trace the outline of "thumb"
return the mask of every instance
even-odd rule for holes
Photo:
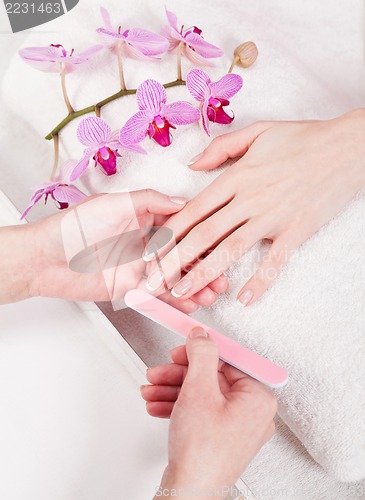
[[[154,214],[162,214],[167,215],[172,214],[182,209],[187,204],[187,198],[175,196],[170,196],[151,189],[145,189],[143,190],[137,191],[130,193],[134,207],[136,215],[139,216],[143,215],[148,212]]]
[[[256,122],[249,126],[231,133],[224,134],[213,139],[205,150],[190,161],[187,165],[193,170],[210,170],[218,167],[229,159],[236,158],[242,156],[246,153],[258,136],[271,126],[271,122]]]
[[[187,338],[186,347],[187,355],[189,363],[187,375],[185,380],[191,384],[198,386],[204,391],[214,391],[219,389],[218,378],[218,368],[219,358],[217,346],[214,341],[202,327],[194,327]]]

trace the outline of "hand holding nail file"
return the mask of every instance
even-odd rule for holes
[[[233,340],[210,328],[199,322],[193,318],[170,306],[162,301],[141,290],[134,289],[126,293],[125,298],[126,305],[150,319],[186,338],[193,327],[200,326],[204,328],[211,336],[217,344],[220,358],[224,361],[268,386],[272,388],[278,388],[284,386],[288,380],[288,374],[286,370],[276,365],[267,359],[242,346]]]

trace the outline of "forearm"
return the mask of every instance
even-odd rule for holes
[[[35,272],[34,251],[35,238],[30,227],[25,225],[0,228],[0,304],[10,303],[26,299],[34,295]]]

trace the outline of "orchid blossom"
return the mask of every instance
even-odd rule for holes
[[[157,81],[150,79],[145,81],[138,87],[136,95],[138,107],[141,110],[128,120],[120,132],[120,142],[127,144],[136,144],[142,141],[147,135],[163,147],[169,146],[171,143],[170,128],[176,129],[175,125],[180,125],[191,124],[199,119],[199,110],[190,104],[182,101],[166,104],[167,97],[165,88]]]
[[[69,185],[67,180],[69,176],[70,170],[74,168],[76,161],[72,160],[69,160],[60,168],[60,175],[56,178],[54,182],[44,183],[36,187],[28,206],[22,214],[21,219],[25,218],[33,206],[45,195],[45,205],[50,197],[53,199],[59,209],[67,209],[71,203],[76,203],[82,200],[87,196],[75,186]]]
[[[65,75],[75,70],[77,66],[84,63],[89,60],[89,58],[101,50],[104,46],[98,45],[94,46],[74,56],[74,49],[72,49],[69,55],[62,45],[58,44],[56,45],[52,44],[47,47],[32,47],[21,49],[19,53],[23,60],[35,69],[46,72],[55,72],[60,74],[63,94],[66,105],[69,113],[73,113],[74,111],[69,100],[65,84]]]
[[[201,111],[203,127],[207,134],[210,135],[209,128],[209,121],[227,125],[233,121],[234,116],[229,116],[223,108],[231,103],[229,99],[242,89],[243,81],[240,75],[234,74],[226,74],[218,82],[212,82],[207,73],[198,69],[192,69],[187,75],[186,84],[190,93],[195,99],[201,103]]]
[[[168,39],[170,46],[169,51],[178,48],[178,72],[177,79],[182,80],[181,61],[181,55],[183,55],[196,64],[208,66],[214,66],[208,59],[220,57],[224,54],[220,48],[205,41],[202,35],[202,30],[195,26],[184,30],[184,25],[179,29],[177,25],[177,16],[172,12],[165,9],[169,25],[162,28],[162,34]]]
[[[116,32],[111,21],[109,12],[103,7],[100,8],[105,27],[97,29],[107,47],[117,53],[118,59],[120,77],[121,89],[125,90],[125,84],[122,63],[122,56],[124,56],[139,60],[149,60],[147,59],[157,60],[156,56],[164,54],[169,49],[169,42],[162,36],[149,31],[136,28],[126,29],[123,33],[120,25]]]
[[[70,176],[70,180],[73,181],[82,175],[90,163],[91,158],[93,158],[95,167],[100,166],[104,173],[108,176],[116,174],[117,170],[117,158],[122,156],[118,151],[122,149],[143,153],[146,152],[139,146],[127,145],[118,140],[117,136],[119,132],[112,133],[111,129],[105,121],[97,117],[89,117],[82,120],[77,130],[77,136],[80,142],[87,147],[84,152],[83,157],[76,164]]]

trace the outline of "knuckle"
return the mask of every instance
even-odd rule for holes
[[[229,237],[227,241],[227,243],[228,247],[231,252],[237,252],[244,253],[244,240],[242,236],[237,232]]]
[[[214,148],[220,149],[222,146],[223,141],[224,143],[224,139],[225,135],[223,134],[221,135],[216,137],[212,140],[211,145]]]
[[[192,238],[200,243],[204,243],[205,242],[209,244],[216,242],[217,233],[217,229],[216,225],[211,222],[204,222],[206,223],[201,223],[196,226],[192,230],[190,234]]]

